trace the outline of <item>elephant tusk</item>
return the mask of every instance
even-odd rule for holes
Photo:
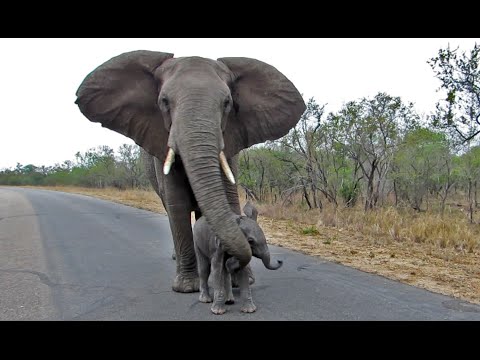
[[[175,158],[175,154],[172,148],[169,148],[164,164],[163,171],[165,175],[169,175],[168,174],[170,171],[171,167],[174,162]]]
[[[219,157],[220,162],[222,169],[224,172],[229,181],[233,184],[235,184],[235,179],[233,174],[228,164],[227,160],[223,151],[221,151]]]

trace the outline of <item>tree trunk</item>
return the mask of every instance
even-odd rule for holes
[[[306,186],[303,186],[304,197],[306,201],[308,206],[309,206],[309,209],[312,209],[313,208],[311,202],[310,202]]]
[[[479,206],[477,199],[477,180],[475,180],[474,185],[474,200],[475,208],[478,208]]]
[[[473,180],[469,179],[468,184],[468,193],[469,211],[469,219],[471,224],[473,224],[473,204],[473,186],[472,181]]]

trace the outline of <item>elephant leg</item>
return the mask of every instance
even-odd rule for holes
[[[225,274],[224,279],[224,284],[226,295],[226,299],[225,304],[234,304],[235,301],[232,290],[232,283],[231,274],[224,270]]]
[[[244,268],[238,271],[238,275],[240,288],[240,296],[242,303],[241,311],[247,313],[252,313],[256,311],[256,305],[254,304],[249,283],[249,277],[246,268]]]
[[[208,281],[210,274],[210,270],[211,268],[209,258],[199,252],[195,245],[195,250],[197,257],[198,268],[199,276],[199,286],[200,290],[199,301],[205,303],[209,303],[213,301],[209,293]]]
[[[249,285],[250,285],[254,284],[255,280],[250,264],[248,264],[245,268],[248,274],[249,281]],[[232,285],[234,288],[238,288],[239,286],[239,276],[237,271],[236,273],[232,274],[231,277]]]
[[[213,303],[211,309],[212,313],[219,315],[226,313],[225,300],[225,280],[226,272],[224,266],[224,254],[221,249],[217,249],[212,259],[212,284],[214,288],[214,294]]]
[[[158,158],[152,156],[146,152],[141,148],[141,158],[145,169],[146,175],[149,181],[157,194],[161,200],[164,209],[168,212],[166,202],[164,186],[164,176],[162,172],[163,170],[163,165]],[[171,256],[173,260],[176,260],[176,255],[174,248]]]
[[[175,250],[177,267],[176,274],[172,287],[174,291],[186,293],[199,291],[199,280],[194,247],[191,223],[191,213],[192,207],[190,194],[188,191],[188,180],[176,172],[164,178],[165,182],[165,192],[167,209]]]
[[[255,278],[253,274],[253,272],[249,263],[246,267],[246,270],[248,275],[249,281],[249,285],[250,285],[254,284],[255,280]]]
[[[165,209],[165,200],[163,182],[163,174],[161,174],[162,169],[162,165],[158,158],[152,156],[142,149],[140,149],[140,155],[141,161],[144,167],[146,176],[154,190],[160,198]]]
[[[195,221],[197,220],[202,216],[200,211],[199,210],[195,210],[194,212],[195,216]],[[172,259],[175,260],[176,260],[176,257],[175,248],[172,254]]]
[[[223,173],[223,178],[225,186],[227,198],[230,205],[232,209],[237,215],[241,215],[241,210],[239,198],[238,193],[238,188],[236,184],[231,184]],[[236,180],[237,179],[238,169],[238,155],[237,155],[227,160]],[[255,278],[252,270],[249,263],[246,268],[248,269],[249,283],[251,285],[255,282]],[[240,286],[236,274],[232,274],[231,278],[232,280],[232,286],[236,288]]]
[[[175,252],[177,255],[176,261],[177,265],[175,279],[172,287],[174,291],[187,293],[199,291],[199,279],[195,255],[193,247],[192,231],[188,220],[180,209],[176,209],[169,214],[170,226],[174,240]]]
[[[154,157],[149,154],[142,148],[140,148],[140,158],[144,168],[146,176],[151,185],[157,194],[159,197],[160,195],[157,181],[157,177],[155,168]]]
[[[149,154],[143,149],[141,147],[140,152],[140,158],[145,170],[145,173],[151,185],[159,197],[165,210],[167,209],[165,198],[164,185],[164,176],[161,172],[163,166],[158,158],[154,157]],[[175,248],[172,254],[172,259],[176,260]]]

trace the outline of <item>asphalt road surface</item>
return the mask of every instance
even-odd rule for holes
[[[167,216],[85,196],[51,191],[2,187],[0,191],[0,320],[274,320],[480,320],[480,306],[433,293],[320,259],[273,246],[271,250],[273,258],[284,260],[284,266],[275,272],[265,269],[259,259],[251,260],[256,282],[252,287],[253,298],[258,311],[250,315],[241,313],[239,303],[229,306],[226,315],[216,316],[210,312],[210,305],[198,302],[198,293],[180,294],[172,291],[171,286],[175,271],[175,261],[171,259],[173,246]]]

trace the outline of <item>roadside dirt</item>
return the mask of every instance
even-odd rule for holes
[[[434,245],[405,242],[401,243],[392,242],[388,243],[372,241],[350,231],[326,227],[319,227],[319,234],[309,235],[302,234],[302,230],[306,225],[283,220],[277,220],[259,217],[259,222],[267,237],[267,241],[271,244],[284,247],[310,255],[316,256],[367,272],[376,274],[435,292],[480,304],[480,254],[476,253],[459,252],[452,249],[438,249]]]

